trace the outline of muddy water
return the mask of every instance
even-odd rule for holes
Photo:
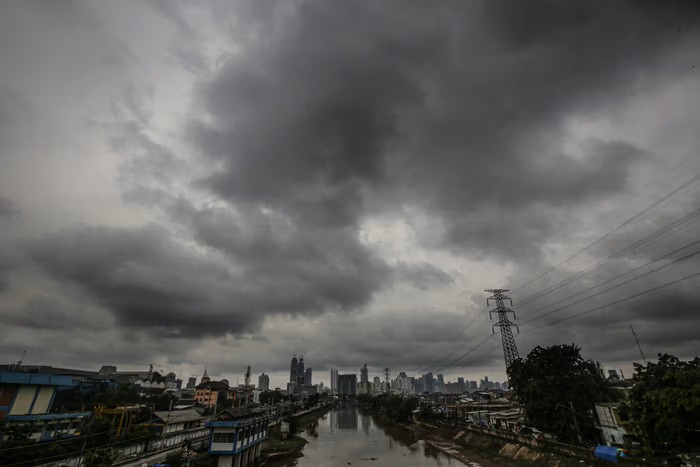
[[[284,462],[275,463],[273,467],[306,466],[368,466],[445,467],[460,466],[481,467],[477,462],[471,462],[466,464],[450,457],[420,440],[413,439],[411,433],[396,427],[392,427],[376,422],[371,416],[361,413],[352,404],[333,409],[320,418],[317,423],[306,429],[302,436],[309,442],[304,448],[302,457]]]

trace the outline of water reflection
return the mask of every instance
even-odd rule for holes
[[[416,439],[411,432],[390,424],[382,424],[369,415],[360,413],[355,406],[348,404],[332,410],[302,434],[308,442],[303,451],[303,457],[285,462],[270,464],[275,467],[304,466],[383,466],[398,466],[417,467],[440,466],[458,467],[466,464],[445,455],[421,440]]]

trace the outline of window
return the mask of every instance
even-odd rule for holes
[[[234,440],[234,433],[213,433],[212,443],[221,443],[232,444]]]

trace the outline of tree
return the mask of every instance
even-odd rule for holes
[[[676,357],[665,354],[659,354],[657,363],[649,362],[646,366],[634,363],[635,371],[634,379],[635,384],[630,391],[627,412],[630,418],[630,428],[633,434],[639,437],[647,449],[675,448],[684,449],[688,447],[689,433],[700,431],[700,356],[690,361],[681,361]]]
[[[83,465],[86,467],[111,467],[118,458],[118,453],[116,450],[109,448],[99,448],[85,454]]]
[[[509,377],[512,388],[525,408],[527,423],[545,432],[551,433],[563,442],[574,442],[578,440],[577,426],[584,441],[598,440],[599,436],[593,415],[594,403],[610,401],[612,396],[605,383],[594,364],[583,359],[580,353],[580,347],[572,345],[557,345],[545,348],[537,347],[530,352],[526,358],[514,361],[509,368]]]

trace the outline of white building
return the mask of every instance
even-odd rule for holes
[[[595,403],[596,414],[599,422],[598,427],[602,435],[605,442],[608,446],[617,445],[622,445],[624,438],[627,433],[620,418],[617,403]]]

